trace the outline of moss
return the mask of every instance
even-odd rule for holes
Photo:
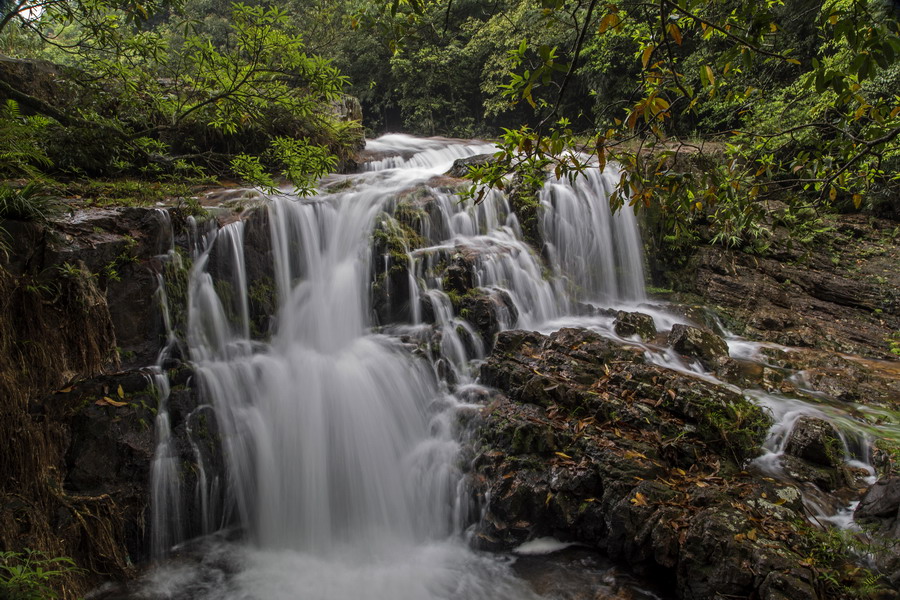
[[[189,179],[185,178],[177,181],[148,181],[132,179],[103,180],[97,179],[71,182],[65,186],[63,192],[68,197],[82,200],[89,205],[101,207],[120,206],[150,206],[180,198],[191,198],[198,187],[208,187],[215,184],[214,180],[206,178]]]
[[[732,453],[738,464],[757,455],[767,432],[771,424],[771,420],[764,410],[742,397],[726,401],[721,398],[704,398],[699,395],[692,400],[703,405],[698,419],[701,432],[706,437],[719,438]]]
[[[276,313],[277,301],[275,284],[271,277],[263,276],[250,282],[248,289],[248,296],[250,316],[250,334],[255,339],[264,339],[268,337],[268,317]]]
[[[509,450],[510,454],[520,454],[541,453],[553,451],[555,447],[552,430],[548,427],[539,427],[529,423],[520,425],[515,429],[510,443]]]
[[[163,269],[163,279],[172,329],[178,336],[183,338],[187,328],[187,308],[190,266],[192,262],[185,252],[180,249],[176,249],[179,255],[179,259],[166,262]]]
[[[405,229],[412,232],[416,235],[420,232],[424,230],[424,226],[428,221],[428,215],[424,209],[408,201],[402,201],[396,205],[393,211],[393,218]],[[423,188],[419,195],[420,198],[426,195],[426,191]]]
[[[408,262],[408,253],[412,250],[426,246],[426,241],[412,226],[398,218],[383,214],[375,228],[372,235],[373,244],[376,254],[385,255],[390,257],[392,269],[406,269]]]
[[[539,249],[544,245],[540,235],[540,217],[541,207],[537,188],[529,189],[519,180],[513,188],[509,198],[512,209],[517,215],[524,239],[533,247]]]

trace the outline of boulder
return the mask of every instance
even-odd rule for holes
[[[487,349],[492,346],[494,337],[498,332],[509,327],[517,321],[518,312],[508,293],[501,290],[484,291],[484,293],[468,294],[461,299],[459,305],[459,315],[469,323],[481,337]]]
[[[614,330],[619,336],[626,337],[630,337],[636,335],[645,341],[651,340],[655,337],[657,333],[653,319],[650,315],[638,312],[632,312],[618,311],[614,324]]]
[[[878,481],[869,488],[861,500],[854,514],[854,519],[870,529],[870,533],[874,539],[873,547],[881,549],[874,556],[875,566],[891,583],[896,588],[900,588],[900,476],[894,476]]]
[[[900,475],[880,480],[870,487],[861,500],[854,514],[855,519],[859,521],[878,519],[889,519],[895,521],[900,517]]]
[[[668,337],[668,342],[675,351],[685,356],[697,359],[707,368],[712,369],[716,364],[717,359],[728,356],[728,346],[724,341],[709,329],[680,324],[675,324]]]
[[[495,160],[492,154],[480,154],[474,156],[457,159],[451,168],[446,173],[449,177],[461,178],[465,177],[469,171],[469,167],[479,167],[489,164]]]
[[[802,416],[796,421],[785,448],[785,453],[821,466],[836,468],[843,464],[844,446],[838,433],[832,425],[823,419],[807,416]]]

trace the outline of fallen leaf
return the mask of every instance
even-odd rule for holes
[[[97,405],[108,405],[118,407],[126,406],[129,403],[122,401],[117,401],[105,395],[103,398],[94,403]]]

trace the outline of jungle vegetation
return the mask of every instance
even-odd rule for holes
[[[752,249],[764,242],[763,219],[774,203],[795,222],[825,210],[867,210],[897,216],[900,184],[900,5],[890,0],[761,0],[756,2],[680,0],[600,2],[596,0],[340,0],[282,0],[236,3],[220,0],[3,0],[0,22],[0,98],[0,177],[7,180],[55,182],[97,177],[184,178],[201,176],[236,177],[272,188],[280,177],[292,180],[301,193],[311,193],[316,178],[350,157],[360,137],[359,124],[340,118],[343,94],[353,94],[362,104],[368,134],[399,130],[422,135],[481,136],[499,141],[497,161],[472,171],[476,198],[484,186],[503,186],[511,170],[518,185],[537,186],[549,172],[560,178],[615,159],[626,167],[613,203],[641,207],[662,236],[691,241],[705,227],[712,242]]]

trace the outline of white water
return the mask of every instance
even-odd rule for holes
[[[203,471],[198,489],[204,532],[210,533],[228,521],[239,524],[251,544],[212,551],[227,554],[238,574],[219,574],[210,564],[170,567],[168,576],[155,573],[149,597],[294,599],[302,589],[304,598],[443,599],[526,599],[536,597],[511,571],[507,560],[470,551],[463,536],[470,517],[465,483],[459,471],[455,413],[466,405],[443,378],[449,370],[458,393],[475,388],[471,363],[485,357],[485,343],[453,308],[442,272],[447,263],[463,259],[473,266],[476,286],[504,295],[518,316],[499,303],[500,326],[552,331],[564,326],[585,326],[617,339],[611,317],[572,317],[575,300],[651,314],[661,332],[688,320],[645,304],[641,245],[634,217],[629,208],[611,216],[607,202],[616,171],[593,171],[578,183],[553,180],[541,194],[543,232],[549,268],[523,240],[518,220],[503,193],[491,192],[479,206],[464,201],[443,187],[426,187],[430,214],[418,225],[427,247],[408,250],[404,263],[410,266],[409,322],[392,324],[382,335],[371,331],[370,276],[389,270],[393,257],[371,255],[371,232],[396,206],[397,198],[449,169],[455,159],[490,151],[491,146],[393,135],[369,142],[369,150],[390,154],[372,163],[343,191],[303,200],[285,196],[272,199],[269,209],[278,302],[275,333],[268,344],[250,340],[246,274],[242,251],[242,223],[229,224],[200,245],[190,277],[188,343],[203,393],[215,412],[228,469],[226,507],[211,508],[215,490]],[[169,438],[163,402],[160,412],[159,472],[154,471],[156,548],[180,542],[178,530],[166,529],[167,519],[177,518],[178,470],[167,468]],[[645,345],[652,361],[724,385],[666,349]],[[223,299],[207,267],[212,249],[229,259],[231,296]],[[770,439],[769,455],[781,452],[779,427],[789,431],[788,405],[769,395],[758,400],[773,409],[778,422]],[[426,341],[434,330],[441,334],[437,350],[428,345],[426,360],[415,359],[391,332]],[[729,340],[734,356],[750,355],[755,348],[737,339]],[[423,302],[429,302],[434,324],[423,324]]]
[[[616,170],[611,167],[601,172],[595,168],[587,170],[576,185],[564,180],[550,180],[540,192],[542,208],[542,230],[547,241],[552,264],[558,264],[562,272],[582,299],[612,303],[643,300],[645,296],[643,266],[643,251],[634,214],[628,207],[613,215],[606,199],[613,193],[618,177]]]
[[[209,578],[210,567],[181,565],[153,574],[149,596],[204,598],[294,598],[300,589],[304,598],[463,599],[526,599],[536,596],[512,574],[505,559],[471,552],[462,535],[470,521],[467,493],[456,462],[458,453],[454,413],[463,404],[440,383],[430,362],[414,358],[395,338],[370,332],[370,275],[373,263],[382,268],[382,257],[371,257],[370,240],[377,216],[403,191],[447,170],[456,158],[491,150],[488,146],[390,136],[370,146],[404,151],[405,157],[386,158],[368,167],[350,190],[303,200],[286,196],[274,198],[269,208],[278,303],[275,334],[267,345],[250,340],[246,274],[242,254],[242,223],[232,223],[208,238],[190,273],[187,341],[203,396],[214,408],[228,469],[227,505],[220,516],[209,514],[210,490],[199,490],[204,526],[213,528],[231,513],[253,545],[225,550],[239,566],[235,576]],[[442,341],[438,357],[450,363],[460,383],[470,382],[469,360],[485,356],[483,342],[467,322],[458,317],[429,266],[429,258],[467,248],[478,252],[478,285],[507,289],[524,323],[534,323],[562,313],[566,298],[542,277],[539,260],[520,238],[518,226],[502,195],[494,194],[483,205],[463,207],[454,196],[443,195],[439,224],[424,233],[436,246],[411,252],[414,327],[420,299],[429,298]],[[172,495],[180,492],[170,470],[159,469],[158,520],[173,517]],[[227,298],[208,268],[212,250],[230,265]],[[157,545],[178,542],[176,531],[157,539]],[[169,439],[164,415],[160,417],[161,438]],[[169,460],[168,446],[160,447],[159,460]],[[206,473],[200,473],[200,487],[207,485]]]

